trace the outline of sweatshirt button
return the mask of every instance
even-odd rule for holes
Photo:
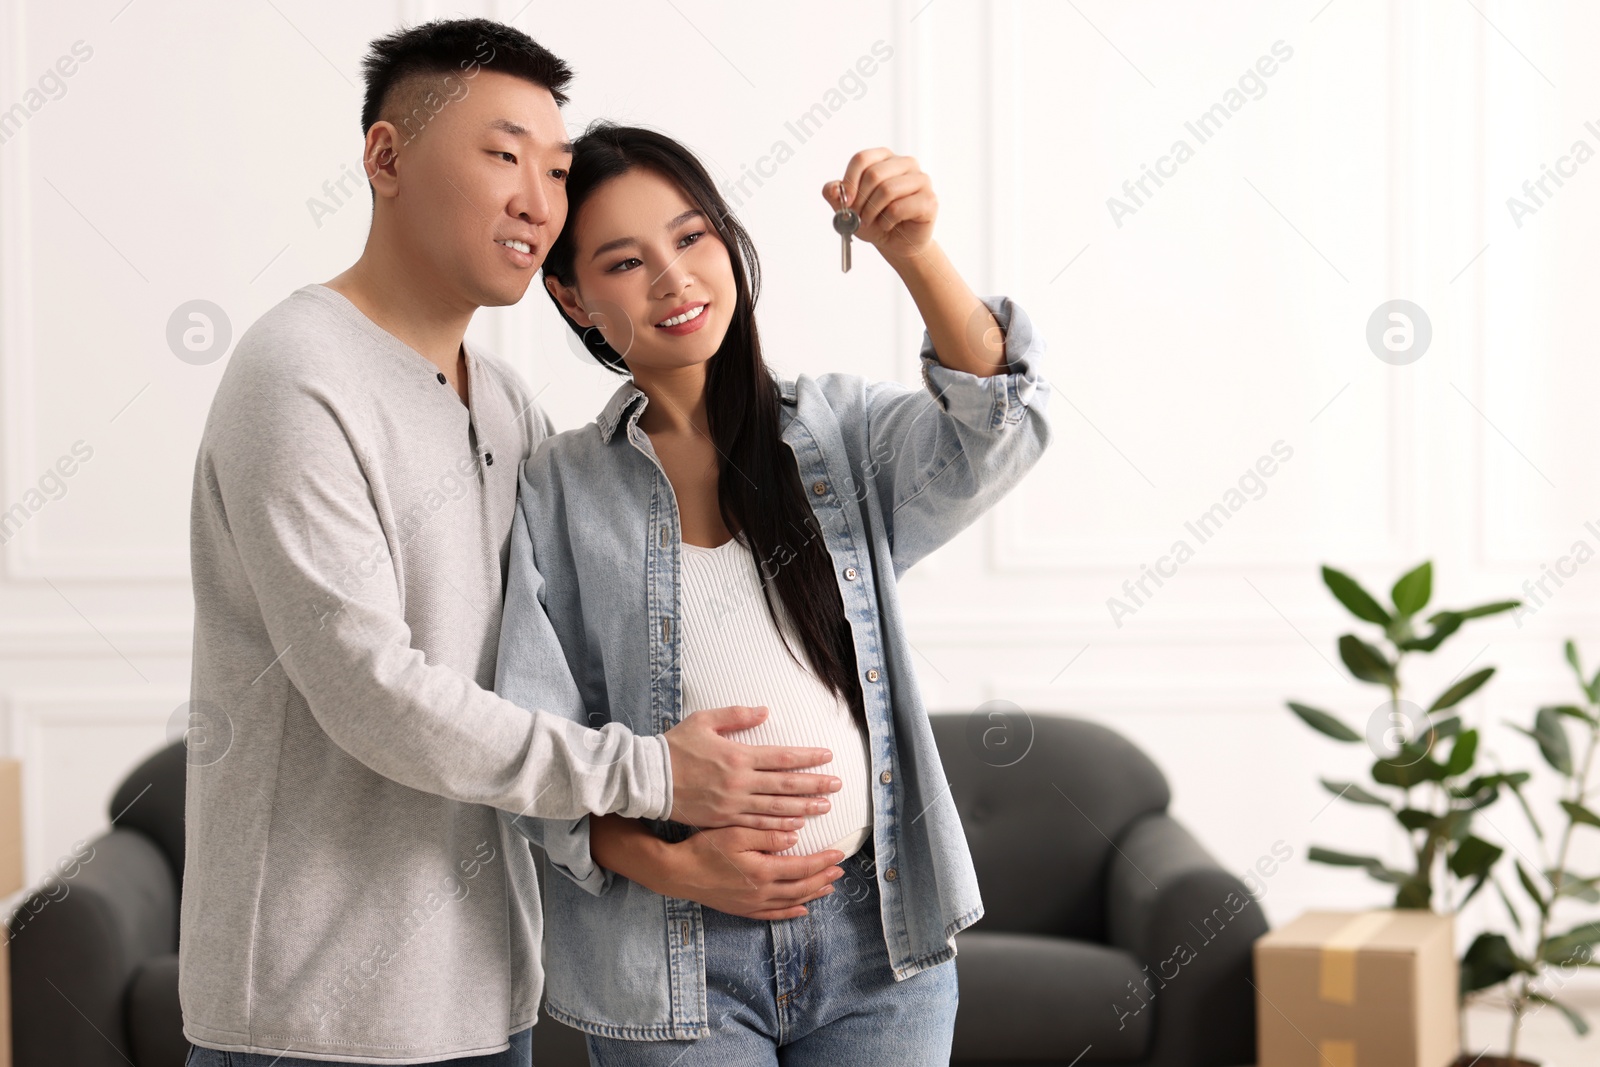
[[[445,375],[442,371],[437,374],[437,379],[440,384],[446,384],[447,380]]]

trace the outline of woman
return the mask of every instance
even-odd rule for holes
[[[759,276],[753,246],[699,162],[677,142],[649,130],[598,124],[578,139],[568,181],[569,221],[543,262],[547,291],[595,358],[629,376],[592,425],[548,439],[525,464],[513,534],[497,688],[516,702],[660,733],[697,707],[763,703],[770,717],[737,740],[799,740],[830,749],[833,762],[814,769],[844,782],[791,839],[790,854],[836,853],[847,875],[838,893],[740,916],[714,909],[732,894],[716,878],[658,878],[651,851],[687,839],[723,853],[719,829],[603,818],[566,823],[515,820],[565,877],[547,879],[546,1011],[587,1033],[594,1064],[947,1064],[957,998],[953,936],[983,915],[971,861],[916,686],[894,584],[905,569],[967,526],[1017,482],[1047,445],[1046,385],[1032,366],[1042,347],[1023,312],[1006,298],[977,299],[931,237],[937,201],[914,160],[879,149],[858,153],[823,198],[860,213],[855,239],[875,246],[904,280],[928,328],[922,352],[924,390],[837,374],[777,381],[763,361],[754,313]],[[540,657],[563,656],[576,692],[545,692]]]

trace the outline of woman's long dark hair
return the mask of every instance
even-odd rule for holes
[[[833,563],[802,486],[793,453],[779,436],[779,396],[776,382],[762,356],[754,312],[760,281],[759,263],[751,240],[692,151],[662,133],[602,121],[592,124],[576,141],[567,183],[568,221],[546,255],[542,272],[568,286],[576,285],[574,225],[585,203],[603,184],[638,167],[648,169],[675,183],[720,237],[731,259],[738,298],[726,336],[707,366],[706,406],[711,437],[719,456],[718,500],[721,517],[731,531],[743,534],[759,565],[769,615],[779,625],[774,594],[782,601],[816,674],[864,722],[863,701],[851,632],[833,572]],[[562,315],[596,360],[619,374],[627,373],[624,357],[609,346],[598,329],[581,325]]]

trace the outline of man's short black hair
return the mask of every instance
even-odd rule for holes
[[[451,74],[460,82],[484,69],[507,73],[548,89],[559,107],[569,99],[563,91],[574,74],[566,63],[524,33],[504,23],[481,18],[432,21],[374,40],[362,65],[367,84],[361,125],[364,136],[378,120],[387,118],[402,127],[405,120],[396,121],[395,115],[412,115],[420,98]],[[448,91],[438,91],[436,96],[450,96]]]

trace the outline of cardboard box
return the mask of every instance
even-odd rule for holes
[[[1420,910],[1376,910],[1359,912],[1313,911],[1259,938],[1253,946],[1257,1007],[1258,1067],[1449,1067],[1460,1054],[1458,1022],[1458,964],[1455,954],[1453,917]]]
[[[24,888],[25,882],[23,865],[21,803],[21,765],[19,760],[0,757],[0,898],[7,897]]]

